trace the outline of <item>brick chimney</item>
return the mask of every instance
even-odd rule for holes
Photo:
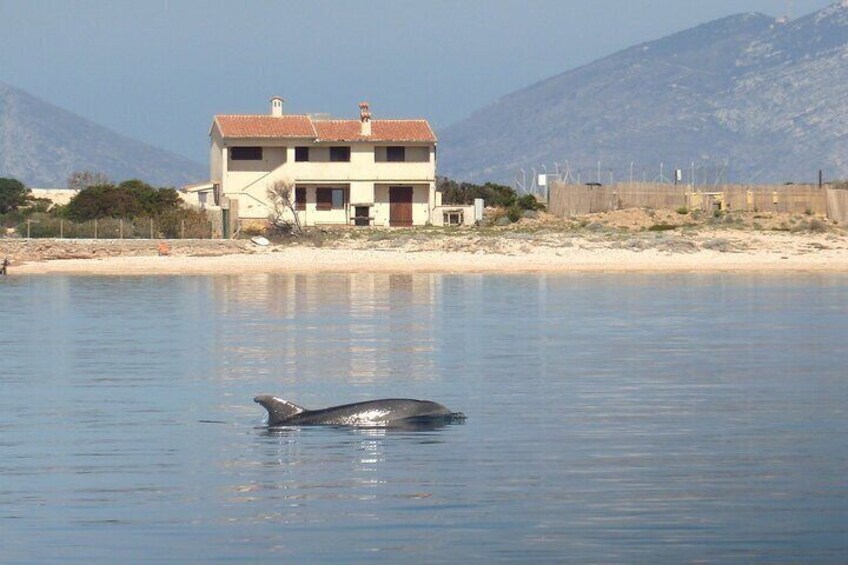
[[[371,114],[369,110],[369,106],[368,102],[362,102],[359,104],[360,112],[360,119],[361,125],[360,132],[362,136],[371,136]]]
[[[281,117],[283,114],[283,107],[284,99],[278,96],[275,96],[270,99],[271,105],[271,116],[276,117]]]

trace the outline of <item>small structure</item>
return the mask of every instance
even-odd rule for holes
[[[188,205],[201,210],[204,210],[216,205],[214,201],[214,185],[210,182],[200,183],[182,186],[178,191],[180,198]]]

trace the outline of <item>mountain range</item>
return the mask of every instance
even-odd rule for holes
[[[440,174],[463,180],[512,182],[522,170],[581,174],[584,181],[631,178],[655,180],[663,163],[667,177],[672,168],[682,169],[686,179],[694,173],[695,181],[778,182],[814,180],[821,168],[826,178],[848,178],[848,0],[843,0],[820,11],[792,21],[778,20],[758,13],[729,16],[655,41],[634,46],[589,64],[558,75],[508,95],[439,133]]]
[[[13,177],[32,187],[64,187],[71,172],[88,171],[103,173],[115,181],[138,179],[159,186],[176,186],[209,178],[207,168],[186,158],[130,139],[63,109],[41,100],[19,89],[0,83],[0,177]]]
[[[605,182],[625,178],[656,180],[678,168],[698,182],[795,182],[815,180],[820,169],[828,180],[848,177],[848,2],[844,0],[791,22],[756,13],[731,16],[624,50],[510,94],[439,132],[439,174],[460,180],[510,182],[534,172],[559,172],[576,180]],[[208,179],[208,168],[186,158],[127,138],[13,87],[0,83],[0,177],[15,177],[29,186],[62,187],[71,173],[79,171],[103,172],[115,181],[137,178],[159,186],[173,186]]]

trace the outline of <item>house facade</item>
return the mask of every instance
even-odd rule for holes
[[[360,104],[359,120],[321,119],[307,115],[284,114],[282,98],[273,97],[269,115],[216,115],[211,127],[210,173],[215,203],[229,209],[231,214],[241,223],[266,220],[273,209],[266,190],[281,181],[292,187],[292,201],[303,226],[338,225],[371,226],[415,226],[428,224],[438,204],[436,192],[436,138],[428,122],[422,119],[398,120],[372,120],[367,102]]]

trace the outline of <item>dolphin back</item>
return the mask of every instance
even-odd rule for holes
[[[269,426],[289,425],[294,426],[324,425],[339,426],[401,428],[419,427],[423,428],[465,420],[464,414],[452,412],[444,406],[432,401],[400,398],[380,399],[342,405],[316,410],[306,410],[294,404],[267,395],[256,397],[255,401],[268,409],[269,415]]]

